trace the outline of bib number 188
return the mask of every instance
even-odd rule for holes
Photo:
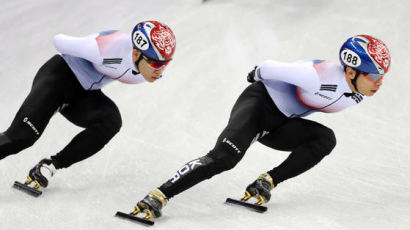
[[[359,56],[355,53],[350,50],[346,49],[341,53],[341,59],[348,65],[354,67],[360,66],[361,62],[361,60]]]

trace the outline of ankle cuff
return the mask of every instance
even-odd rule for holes
[[[269,174],[270,173],[264,173],[260,175],[259,178],[262,179],[263,179],[269,182],[271,186],[271,190],[272,189],[276,186],[275,185],[272,178]]]
[[[56,170],[59,169],[61,169],[62,168],[57,160],[53,157],[51,157],[51,161],[53,166],[54,166]]]
[[[163,207],[167,204],[167,199],[165,195],[158,189],[154,189],[156,190],[152,190],[149,194],[151,196],[157,199],[161,202]]]

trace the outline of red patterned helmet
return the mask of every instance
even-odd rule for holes
[[[157,21],[144,21],[137,24],[134,28],[132,32],[132,40],[134,48],[135,48],[142,52],[143,54],[151,59],[159,61],[170,61],[175,51],[176,45],[176,41],[175,36],[171,29],[166,25]]]
[[[386,74],[389,70],[390,64],[391,59],[389,50],[383,42],[378,39],[368,35],[358,35],[348,39],[342,46],[339,53],[339,57],[342,65],[351,67],[366,73],[382,75]]]

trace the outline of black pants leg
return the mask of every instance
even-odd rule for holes
[[[36,76],[33,82],[33,86],[31,91],[18,112],[11,125],[1,137],[0,148],[0,159],[12,154],[15,154],[32,145],[39,138],[46,127],[51,117],[59,110],[71,122],[85,129],[81,132],[60,152],[52,157],[56,168],[64,168],[89,157],[99,151],[119,130],[122,124],[120,114],[116,105],[106,96],[100,90],[88,91],[83,89],[69,67],[61,56],[56,55],[41,67]]]
[[[16,154],[22,150],[31,146],[36,142],[43,132],[51,118],[57,110],[64,102],[64,87],[71,87],[71,84],[64,84],[69,74],[73,74],[62,58],[58,56],[54,56],[41,67],[34,78],[31,90],[23,103],[17,113],[9,128],[3,133],[9,140],[9,141],[0,145],[0,160],[12,154]]]
[[[287,159],[278,166],[268,172],[276,185],[283,181],[296,176],[310,169],[318,163],[327,155],[332,151],[336,144],[336,139],[332,130],[316,122],[300,118],[293,118],[280,127],[259,140],[260,143],[277,150],[287,151],[291,151],[291,152]]]
[[[71,103],[59,112],[75,125],[85,128],[84,130],[74,137],[68,145],[61,151],[54,156],[52,156],[53,161],[57,162],[56,168],[66,168],[77,162],[81,161],[91,156],[103,148],[120,129],[122,124],[120,113],[117,107],[113,101],[103,94],[100,90],[89,91],[79,99]]]
[[[218,139],[214,148],[206,155],[197,159],[190,161],[175,173],[173,177],[161,186],[159,188],[168,198],[172,197],[202,181],[222,172],[233,168],[242,158],[247,150],[258,134],[263,132],[263,125],[265,121],[266,113],[273,114],[273,123],[278,124],[284,122],[287,118],[278,111],[272,111],[274,105],[265,88],[261,83],[257,83],[251,85],[242,93],[233,107],[227,127],[223,130]]]
[[[176,195],[200,182],[224,171],[231,169],[240,161],[252,142],[258,140],[262,143],[272,148],[284,151],[291,151],[289,158],[281,165],[270,172],[274,179],[275,184],[294,176],[298,175],[312,167],[333,149],[335,142],[334,134],[331,130],[322,125],[315,122],[299,118],[289,118],[283,115],[276,107],[262,83],[258,82],[249,86],[240,96],[234,106],[227,126],[219,137],[215,146],[208,154],[204,156],[189,162],[176,172],[172,178],[158,188],[169,198]]]

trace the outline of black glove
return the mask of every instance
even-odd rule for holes
[[[255,72],[257,68],[257,67],[256,65],[252,71],[248,73],[247,77],[247,81],[251,83],[254,83],[255,81]]]

